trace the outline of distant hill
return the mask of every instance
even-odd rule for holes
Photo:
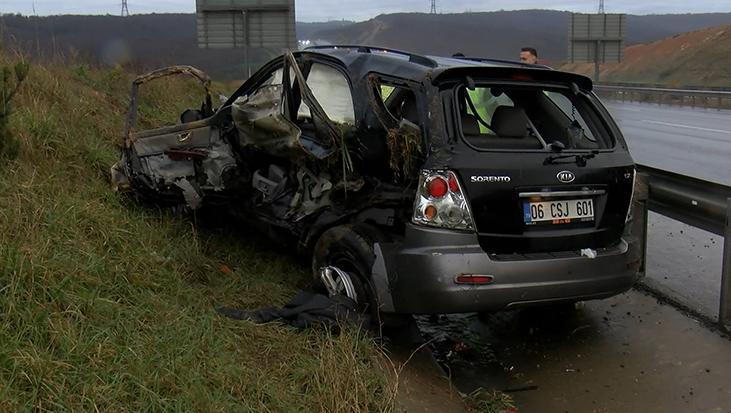
[[[601,74],[601,81],[659,84],[671,86],[708,86],[731,87],[731,24],[681,34],[653,42],[626,47],[624,61],[620,64],[604,65]],[[562,69],[593,76],[593,65],[565,65]]]
[[[353,24],[353,21],[341,20],[343,21],[317,22],[313,23],[297,22],[296,27],[298,39],[305,40],[307,39],[312,40],[317,40],[317,33],[325,31],[343,28]]]
[[[243,50],[204,50],[197,47],[195,14],[149,14],[126,17],[110,16],[83,16],[73,15],[41,17],[30,17],[15,15],[4,15],[0,21],[0,31],[4,45],[19,46],[29,56],[46,60],[60,56],[76,55],[88,61],[106,64],[124,63],[132,66],[138,71],[175,64],[187,64],[201,68],[214,77],[228,79],[241,79],[245,77],[243,68],[244,56]],[[277,51],[253,50],[250,55],[256,67],[277,55]]]
[[[135,15],[124,18],[116,16],[91,16],[69,15],[65,16],[33,17],[14,15],[5,15],[0,22],[0,36],[5,44],[19,45],[25,53],[45,59],[61,55],[77,54],[89,61],[99,62],[108,64],[121,63],[131,64],[141,70],[174,64],[187,64],[199,67],[218,78],[239,79],[244,77],[244,50],[201,50],[196,45],[196,19],[194,14],[152,14],[147,15]],[[344,27],[354,23],[349,21],[334,21],[321,23],[297,23],[297,32],[301,38],[309,39],[317,32]],[[250,55],[255,68],[277,55],[277,50],[252,50]]]
[[[115,16],[68,16],[32,17],[5,14],[0,20],[0,37],[4,46],[15,45],[32,57],[44,59],[60,56],[77,55],[90,61],[112,64],[120,62],[133,65],[139,70],[173,64],[189,64],[200,67],[215,77],[226,79],[240,79],[244,77],[242,50],[202,50],[197,48],[194,14],[150,14],[123,18]],[[356,23],[345,21],[297,24],[298,38],[337,43],[362,43],[399,48],[430,54],[451,54],[458,51],[471,55],[501,58],[515,58],[519,47],[533,45],[549,63],[556,64],[566,58],[569,13],[559,11],[527,10],[482,13],[444,14],[434,15],[413,13],[381,15],[368,21]],[[628,43],[652,41],[679,33],[731,22],[731,13],[659,15],[653,16],[628,16]],[[251,54],[254,66],[258,66],[275,55],[278,51],[255,50]]]
[[[567,57],[568,28],[570,16],[569,12],[547,10],[523,10],[494,12],[430,15],[432,14],[409,13],[382,15],[370,20],[339,28],[323,30],[313,36],[335,43],[364,43],[370,45],[405,49],[420,53],[448,55],[459,51],[468,55],[515,59],[521,46],[532,46],[538,49],[540,56],[549,63],[555,64],[564,61]],[[652,41],[680,33],[731,22],[731,13],[712,13],[708,14],[696,14],[628,16],[626,40],[628,44]]]

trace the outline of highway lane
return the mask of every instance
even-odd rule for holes
[[[634,103],[605,102],[621,128],[636,162],[684,174],[731,185],[731,110],[702,109]],[[695,310],[712,317],[716,316],[718,311],[723,239],[713,234],[678,222],[651,212],[648,229],[647,284],[685,303]]]
[[[731,185],[731,110],[702,109],[674,106],[662,106],[640,103],[627,103],[604,101],[606,105],[619,125],[627,141],[635,161],[639,163],[725,184]]]

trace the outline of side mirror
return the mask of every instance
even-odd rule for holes
[[[203,113],[197,109],[186,109],[180,116],[180,123],[184,124],[204,119]]]

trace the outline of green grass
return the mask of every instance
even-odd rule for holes
[[[470,410],[479,413],[499,413],[516,412],[516,406],[511,396],[496,390],[488,390],[481,388],[479,388],[465,398],[465,403]]]
[[[318,330],[299,332],[277,325],[259,325],[222,318],[213,311],[216,304],[250,308],[281,303],[309,279],[305,269],[292,257],[258,245],[240,234],[215,229],[199,230],[187,220],[127,202],[109,189],[106,173],[117,157],[116,146],[123,130],[130,76],[120,69],[99,70],[86,67],[34,67],[17,100],[11,126],[21,145],[18,159],[0,163],[0,411],[194,411],[290,412],[392,411],[394,385],[384,372],[383,361],[371,339],[348,329],[337,337]],[[170,81],[151,87],[141,108],[144,126],[174,120],[185,102],[198,107],[197,89],[184,82]]]

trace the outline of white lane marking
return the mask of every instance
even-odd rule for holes
[[[699,130],[718,133],[731,134],[731,131],[727,130],[713,129],[686,125],[659,121],[647,120],[642,120],[642,122],[667,126],[677,127],[691,129]]]

